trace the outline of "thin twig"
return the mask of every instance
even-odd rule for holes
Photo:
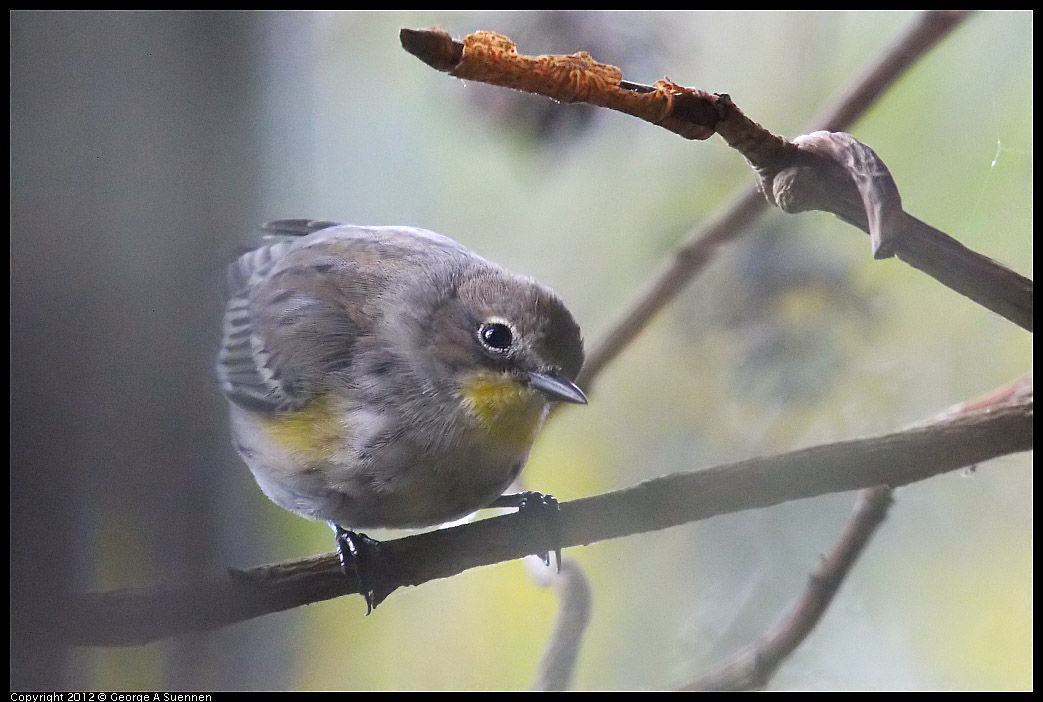
[[[884,485],[862,491],[854,513],[835,546],[823,559],[819,568],[810,576],[804,591],[793,609],[783,620],[756,643],[739,651],[706,673],[680,686],[680,690],[738,690],[759,689],[766,685],[781,664],[811,632],[819,622],[852,567],[885,517],[892,502],[892,490]]]
[[[1000,456],[1033,448],[1033,404],[1031,396],[999,408],[991,408],[882,436],[840,442],[653,479],[630,488],[564,503],[560,507],[560,546],[569,547],[670,527],[719,515],[804,498],[885,484],[895,487]],[[65,642],[80,645],[138,645],[174,634],[213,629],[266,614],[358,591],[358,585],[344,577],[334,554],[240,571],[227,578],[183,587],[134,589],[84,594],[73,598],[58,614]],[[390,586],[408,586],[455,575],[465,570],[547,551],[546,530],[528,515],[516,513],[381,543],[383,574]]]
[[[810,576],[807,586],[787,616],[756,643],[742,649],[697,677],[679,687],[684,690],[742,690],[763,688],[768,683],[784,660],[805,640],[823,616],[855,562],[864,550],[875,531],[883,522],[892,503],[893,490],[885,485],[862,490],[855,511],[834,547],[823,560],[818,570]],[[1029,373],[983,396],[954,405],[920,423],[937,422],[1025,400],[1033,395],[1033,375]]]
[[[540,662],[537,678],[532,687],[533,691],[562,691],[570,689],[583,637],[591,616],[591,590],[589,582],[579,564],[571,559],[563,559],[561,571],[543,580],[544,584],[552,585],[558,593],[559,605],[555,626]],[[541,565],[540,572],[547,573],[549,569]]]
[[[664,306],[687,286],[723,246],[744,233],[765,211],[767,203],[756,186],[743,190],[706,222],[692,230],[631,302],[609,326],[607,331],[588,353],[579,380],[579,385],[589,389],[597,375],[626,348]],[[920,14],[899,37],[869,62],[867,66],[828,108],[811,121],[805,131],[822,130],[839,131],[849,129],[904,72],[967,18],[970,14],[944,11],[930,11]]]
[[[742,191],[707,221],[689,232],[681,244],[660,266],[658,271],[609,326],[603,337],[589,350],[578,383],[588,391],[597,375],[623,351],[665,305],[671,301],[698,275],[721,248],[744,233],[765,211],[768,204],[755,186]],[[918,16],[893,43],[880,52],[828,108],[811,120],[805,131],[827,130],[846,131],[866,112],[885,90],[895,83],[911,66],[967,18],[971,14],[946,11],[927,11]]]
[[[846,131],[913,65],[928,51],[944,39],[963,22],[975,14],[975,10],[931,10],[918,14],[899,36],[877,54],[854,80],[808,122],[805,133],[818,130],[835,131]]]

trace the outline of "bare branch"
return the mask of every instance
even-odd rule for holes
[[[629,345],[659,311],[688,285],[723,246],[742,235],[763,213],[767,203],[756,187],[741,192],[707,221],[691,231],[632,301],[609,326],[609,331],[589,351],[578,384],[588,389],[596,376]],[[880,96],[918,60],[968,17],[969,13],[949,11],[927,11],[918,16],[894,42],[879,53],[831,105],[809,122],[805,131],[827,130],[834,131],[846,130],[858,120]]]
[[[696,678],[679,687],[685,690],[744,690],[764,687],[784,660],[801,644],[819,622],[838,591],[843,581],[877,529],[883,522],[892,502],[893,490],[883,485],[862,491],[856,510],[838,541],[815,573],[810,576],[808,584],[790,613],[756,643],[744,648]],[[1033,376],[1029,373],[981,397],[955,405],[927,420],[928,423],[1001,406],[1031,397],[1033,392]]]
[[[817,210],[829,212],[870,235],[874,258],[897,257],[978,303],[1030,331],[1033,327],[1033,282],[985,256],[967,248],[954,239],[903,211],[897,186],[887,168],[873,150],[845,133],[818,131],[795,139],[787,156],[766,168],[758,168],[762,191],[772,203],[789,213]]]
[[[787,169],[797,150],[744,116],[727,95],[715,95],[662,80],[650,87],[623,81],[620,69],[597,62],[586,52],[565,56],[520,57],[510,40],[490,32],[479,32],[458,43],[441,30],[401,30],[402,46],[431,66],[456,76],[546,95],[563,102],[586,102],[631,114],[691,139],[706,139],[716,131],[764,175]],[[1032,282],[986,257],[969,250],[945,234],[900,210],[891,217],[896,256],[951,288],[1025,328],[1032,330]],[[723,245],[743,232],[763,212],[764,200],[751,189],[738,196],[706,224],[693,231],[589,353],[578,382],[588,389],[595,376],[636,337],[654,315],[683,289]],[[812,121],[809,129],[843,130],[856,121],[875,100],[917,60],[972,14],[964,11],[928,11],[918,16],[902,35],[873,60],[831,106]],[[836,203],[825,198],[814,207],[836,213],[850,223],[870,232],[871,215],[837,210]],[[794,211],[809,209],[791,201]],[[770,178],[765,193],[772,194]]]
[[[810,578],[796,605],[783,621],[755,644],[741,650],[708,672],[680,686],[681,690],[739,690],[758,689],[766,685],[781,664],[811,632],[824,614],[846,576],[885,517],[892,502],[892,489],[879,486],[862,492],[854,513],[838,542]]]
[[[832,131],[845,131],[852,125],[913,65],[927,52],[973,15],[977,11],[955,10],[929,10],[921,13],[914,18],[902,33],[876,55],[850,84],[848,89],[839,94],[808,122],[805,132],[821,130]]]
[[[845,441],[653,479],[626,489],[560,504],[561,547],[569,547],[670,527],[719,515],[793,500],[885,484],[896,487],[999,456],[1032,449],[1033,402],[1030,395],[1009,404],[959,415],[883,436]],[[133,589],[84,594],[73,598],[59,615],[64,640],[77,645],[138,645],[174,634],[213,629],[265,614],[358,591],[358,586],[342,575],[335,555],[328,555],[236,572],[226,578],[184,587]],[[470,569],[547,551],[546,531],[527,514],[512,514],[381,543],[384,575],[393,587],[416,585]]]
[[[571,559],[564,559],[560,572],[545,579],[544,584],[553,585],[558,593],[559,607],[555,626],[541,660],[537,678],[532,687],[533,691],[562,691],[570,689],[583,637],[591,617],[591,590],[589,582],[579,564]],[[549,572],[548,568],[540,566],[542,572]]]
[[[757,164],[756,149],[748,154],[742,142],[756,143],[765,148],[763,158],[770,158],[771,139],[784,144],[732,106],[726,95],[715,95],[696,89],[686,89],[665,78],[651,86],[625,81],[618,67],[598,62],[587,51],[568,55],[521,56],[511,40],[494,32],[478,31],[457,42],[442,29],[400,29],[400,40],[404,49],[431,67],[461,79],[478,81],[521,91],[543,95],[564,103],[585,103],[623,112],[657,125],[690,139],[705,140],[717,132]],[[928,11],[918,16],[898,39],[865,68],[847,91],[811,122],[811,130],[841,131],[858,119],[892,83],[925,53],[973,13],[966,11]]]

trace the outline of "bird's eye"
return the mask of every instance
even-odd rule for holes
[[[485,322],[479,328],[479,337],[484,346],[494,351],[502,352],[510,348],[513,342],[513,334],[511,329],[508,325],[501,322]]]

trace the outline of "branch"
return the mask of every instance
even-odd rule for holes
[[[796,138],[789,146],[787,155],[764,167],[757,167],[762,191],[771,203],[788,213],[816,210],[829,212],[870,235],[874,258],[880,259],[895,256],[947,286],[1029,331],[1033,328],[1033,282],[989,258],[967,248],[948,235],[910,215],[902,209],[899,191],[888,169],[873,150],[846,133],[818,131]]]
[[[901,34],[871,60],[851,83],[848,89],[844,90],[809,121],[805,131],[845,131],[852,125],[913,65],[925,54],[973,15],[977,11],[951,10],[930,10],[917,15]]]
[[[806,587],[790,613],[756,643],[737,652],[705,673],[681,686],[683,690],[743,690],[764,688],[778,668],[815,628],[836,595],[843,581],[877,529],[883,522],[892,503],[893,489],[883,486],[862,490],[856,510],[835,546],[816,572],[812,574]],[[1033,375],[1029,373],[981,397],[955,405],[927,420],[928,423],[998,407],[1031,398],[1033,390]]]
[[[564,691],[570,688],[583,637],[591,617],[591,588],[588,580],[579,564],[571,559],[563,559],[560,573],[550,575],[547,566],[538,566],[542,584],[554,586],[558,593],[559,609],[554,629],[540,662],[538,676],[532,687],[533,691]]]
[[[648,87],[623,81],[619,68],[596,62],[585,51],[569,56],[520,57],[509,39],[489,32],[479,32],[458,43],[442,31],[402,29],[399,36],[405,49],[433,67],[456,76],[546,95],[563,102],[585,102],[629,113],[692,139],[706,139],[716,131],[758,168],[773,173],[784,169],[795,152],[793,146],[746,118],[727,95],[713,95],[697,89],[685,89],[666,79]],[[760,216],[766,201],[753,189],[739,195],[705,225],[693,231],[588,355],[578,383],[588,389],[593,378],[632,341],[651,319],[691,281],[722,245],[738,236]],[[955,290],[1029,330],[1032,326],[1032,282],[987,258],[970,251],[946,235],[902,211],[893,240],[901,243],[896,252],[898,257]],[[904,72],[972,13],[957,11],[927,11],[916,18],[906,31],[865,68],[851,86],[826,110],[812,121],[810,129],[840,130],[849,127]],[[821,209],[832,211],[830,202],[820,202]],[[845,219],[859,227],[858,217]]]
[[[674,526],[740,510],[766,507],[788,501],[886,484],[893,488],[999,456],[1032,449],[1033,402],[1030,394],[1006,405],[962,414],[883,436],[846,441],[657,478],[626,489],[560,504],[561,547],[570,547]],[[227,578],[181,587],[159,587],[90,593],[74,597],[60,615],[64,641],[78,645],[135,646],[175,634],[214,629],[266,614],[355,592],[359,585],[342,575],[335,555],[328,555],[234,572]],[[381,543],[383,573],[391,589],[452,576],[479,565],[488,565],[547,551],[544,527],[528,515],[516,513]]]
[[[741,650],[708,672],[683,685],[681,690],[746,690],[763,688],[781,664],[811,632],[821,619],[845,578],[879,526],[884,520],[891,505],[893,490],[888,487],[879,486],[863,491],[852,517],[832,551],[824,557],[818,570],[811,575],[804,591],[793,609],[782,622],[755,644]]]

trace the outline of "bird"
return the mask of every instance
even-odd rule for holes
[[[451,239],[428,230],[404,226],[362,226],[309,219],[283,219],[261,226],[262,243],[238,257],[228,268],[228,296],[216,369],[219,386],[228,403],[233,444],[265,495],[278,506],[304,517],[326,522],[333,528],[342,569],[356,577],[370,613],[385,596],[379,585],[379,543],[354,530],[366,528],[408,529],[440,525],[492,506],[558,506],[553,497],[535,492],[503,494],[521,472],[550,406],[556,402],[587,404],[586,396],[575,381],[584,359],[581,329],[559,295],[531,278],[511,273]]]

